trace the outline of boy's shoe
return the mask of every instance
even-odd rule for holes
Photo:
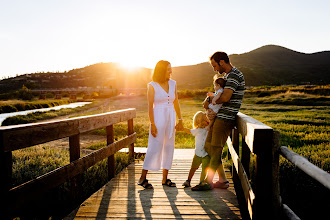
[[[229,186],[229,181],[222,182],[218,181],[212,185],[214,186],[212,187],[216,188],[227,189]]]
[[[182,186],[187,187],[191,187],[190,180],[186,180],[182,185]]]
[[[191,188],[192,191],[201,191],[212,190],[213,188],[209,183],[205,183],[201,182],[201,183]]]

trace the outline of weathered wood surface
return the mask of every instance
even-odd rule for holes
[[[129,120],[136,117],[136,110],[133,108],[127,109],[115,111],[94,115],[88,116],[84,116],[56,121],[37,123],[33,123],[21,125],[17,125],[0,127],[0,150],[3,150],[5,152],[12,151],[35,145],[63,138],[72,136],[92,130],[112,125],[121,122]]]
[[[191,191],[191,188],[185,188],[181,185],[186,180],[194,153],[194,149],[176,149],[172,168],[169,173],[169,178],[178,185],[175,187],[167,187],[161,185],[162,171],[154,172],[150,171],[147,177],[149,181],[155,188],[151,190],[144,189],[136,184],[140,176],[142,168],[143,162],[137,162],[131,165],[110,181],[103,187],[88,199],[75,211],[64,219],[106,219],[110,218],[115,219],[241,219],[241,216],[232,180],[229,176],[229,170],[225,170],[230,182],[230,186],[227,190],[221,189],[215,189],[211,191],[203,191],[201,192]],[[193,177],[192,184],[193,186],[199,183],[200,168]],[[216,181],[218,177],[213,180]]]

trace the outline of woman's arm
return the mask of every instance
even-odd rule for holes
[[[174,108],[178,117],[179,120],[176,126],[175,126],[177,130],[183,130],[183,123],[181,113],[180,107],[178,99],[177,88],[176,84],[175,87],[175,99],[173,103],[174,104]]]
[[[154,97],[155,92],[153,86],[149,84],[148,87],[147,93],[148,103],[148,110],[149,118],[151,126],[151,133],[155,138],[157,135],[157,129],[154,122],[154,115],[153,111]]]

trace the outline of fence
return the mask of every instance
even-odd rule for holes
[[[89,116],[80,117],[58,121],[20,125],[0,127],[0,157],[1,165],[0,169],[2,202],[1,213],[11,213],[39,195],[69,180],[73,182],[72,187],[73,193],[80,184],[78,177],[87,169],[103,159],[108,158],[108,179],[114,178],[115,172],[115,165],[114,154],[125,146],[129,146],[129,157],[134,157],[134,143],[136,140],[136,134],[133,128],[133,120],[136,116],[136,109],[126,109],[117,111]],[[12,188],[11,184],[12,168],[12,151],[59,139],[65,138],[69,136],[70,164],[59,168],[20,185]],[[106,127],[107,141],[107,146],[85,156],[80,158],[80,134],[85,132]],[[118,141],[114,142],[113,125],[124,121],[128,121],[128,136]]]
[[[312,164],[306,159],[290,150],[286,147],[279,145],[279,132],[249,116],[238,112],[236,129],[233,129],[231,137],[227,141],[229,152],[228,156],[232,158],[233,165],[232,174],[238,196],[242,191],[248,214],[251,219],[280,219],[284,218],[293,219],[300,219],[288,206],[282,203],[280,194],[279,175],[279,155],[281,155],[293,163],[299,168],[329,189],[330,189],[330,174]],[[251,152],[255,157],[255,168],[254,191],[249,181],[250,177],[250,164]],[[241,143],[240,141],[241,134]]]

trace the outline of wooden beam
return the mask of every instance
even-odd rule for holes
[[[227,145],[232,158],[233,163],[240,180],[242,187],[246,203],[247,204],[250,217],[252,220],[253,210],[254,209],[252,209],[255,197],[254,193],[250,184],[247,176],[243,166],[236,151],[235,150],[233,144],[230,139],[229,137],[227,140]]]
[[[280,154],[303,171],[308,175],[316,180],[326,187],[326,188],[330,190],[330,174],[316,166],[310,162],[304,157],[303,157],[284,146],[280,146]]]
[[[255,137],[259,131],[263,132],[268,129],[271,133],[273,129],[257,120],[240,112],[239,112],[236,117],[237,121],[237,127],[239,131],[239,132],[245,140],[247,145],[252,153],[259,153],[256,151],[260,150],[254,148],[256,147],[254,143],[256,139],[255,138]]]
[[[288,219],[291,220],[301,220],[286,204],[283,204],[283,212]]]
[[[84,116],[75,118],[56,121],[51,122],[35,123],[20,125],[16,125],[10,126],[0,127],[0,138],[1,142],[0,144],[4,151],[7,152],[24,148],[35,145],[40,144],[59,139],[72,136],[92,130],[105,127],[110,125],[129,120],[136,117],[136,110],[133,108],[121,110],[105,113],[89,116]]]

